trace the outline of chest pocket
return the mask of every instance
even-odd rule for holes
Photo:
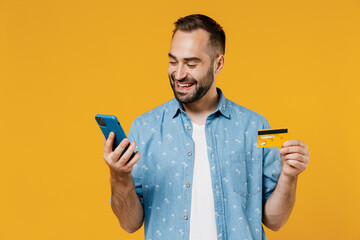
[[[232,185],[234,192],[235,192],[245,198],[250,198],[257,193],[261,192],[262,188],[262,161],[261,154],[250,155],[246,154],[230,154],[229,158],[230,162],[229,167],[229,174],[230,182]]]

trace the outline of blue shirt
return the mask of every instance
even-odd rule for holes
[[[222,92],[218,89],[220,97],[217,109],[206,118],[205,130],[213,193],[217,233],[219,239],[249,240],[266,239],[262,224],[263,207],[275,188],[281,169],[281,162],[278,147],[266,148],[258,148],[257,139],[257,130],[270,128],[268,121],[261,115],[235,103],[225,98]],[[194,152],[194,143],[192,137],[192,124],[182,105],[175,98],[135,119],[129,132],[129,140],[137,142],[137,149],[140,153],[140,159],[133,169],[132,173],[137,194],[144,209],[145,240],[161,239],[170,240],[189,240],[189,234]]]

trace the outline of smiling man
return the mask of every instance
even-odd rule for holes
[[[297,180],[299,174],[305,170],[309,160],[309,152],[305,143],[299,140],[290,140],[284,143],[280,151],[276,148],[257,148],[257,130],[270,128],[268,121],[262,116],[225,98],[221,90],[216,87],[216,76],[223,69],[225,48],[225,35],[221,26],[212,19],[203,15],[191,15],[179,19],[175,24],[169,55],[168,75],[175,98],[135,119],[129,133],[129,139],[125,139],[113,152],[111,148],[114,137],[112,133],[105,143],[104,158],[110,167],[112,192],[111,206],[121,225],[127,232],[136,232],[145,222],[145,239],[189,239],[193,240],[232,239],[266,239],[262,224],[273,230],[278,230],[285,224],[294,206]],[[129,142],[132,142],[126,153],[119,157]],[[134,150],[138,150],[134,157],[129,159]]]

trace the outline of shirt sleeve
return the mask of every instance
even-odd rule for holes
[[[268,147],[263,149],[263,201],[263,205],[264,207],[266,202],[273,192],[276,186],[279,177],[281,172],[282,167],[281,163],[281,159],[278,147]],[[263,127],[263,129],[269,129],[271,128],[266,118]]]
[[[137,146],[136,147],[135,152],[138,151],[140,152],[140,157],[139,161],[135,164],[132,171],[132,175],[134,182],[136,192],[141,203],[143,206],[143,200],[142,181],[142,169],[141,164],[142,166],[141,156],[140,139],[138,134],[140,130],[139,128],[139,124],[137,124],[137,119],[135,119],[132,124],[129,131],[128,138],[130,142],[135,142]]]

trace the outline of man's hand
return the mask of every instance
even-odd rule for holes
[[[289,140],[284,143],[280,150],[280,154],[282,163],[282,171],[278,180],[277,185],[273,193],[265,204],[263,219],[264,225],[275,231],[279,230],[285,223],[289,217],[295,203],[297,179],[298,174],[299,174],[305,170],[308,164],[310,154],[308,150],[307,145],[299,140]]]
[[[124,230],[130,233],[134,232],[140,228],[143,222],[143,208],[136,193],[133,179],[131,173],[135,164],[137,163],[140,158],[140,153],[136,152],[134,156],[130,159],[136,147],[136,143],[134,141],[129,145],[129,140],[125,139],[112,151],[113,142],[116,135],[111,131],[107,140],[104,137],[104,153],[103,157],[110,169],[111,177],[111,187],[112,193],[111,200],[111,204],[113,211],[119,220],[120,224]],[[120,154],[129,146],[122,156]]]
[[[280,154],[282,162],[282,174],[286,176],[291,178],[295,177],[306,169],[307,165],[308,165],[310,153],[306,144],[299,140],[289,140],[284,143],[280,150]]]
[[[131,160],[129,160],[134,151],[137,143],[133,142],[129,145],[129,141],[127,138],[123,139],[121,143],[116,147],[114,151],[112,151],[113,142],[115,137],[115,133],[111,132],[107,140],[106,140],[104,136],[104,153],[103,157],[110,169],[112,181],[115,181],[123,187],[130,186],[127,183],[133,184],[132,179],[131,173],[134,165],[137,163],[140,158],[140,153],[136,151],[136,153]],[[125,153],[120,157],[121,154],[128,145],[129,146]]]

